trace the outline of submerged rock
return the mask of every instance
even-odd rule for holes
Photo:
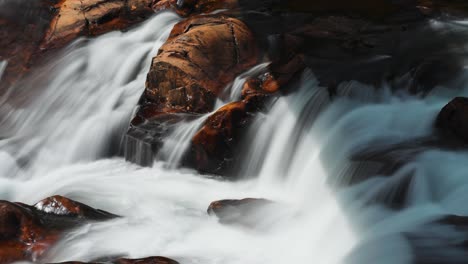
[[[264,218],[267,215],[268,211],[274,211],[278,209],[278,205],[271,201],[266,199],[246,198],[239,200],[221,200],[212,202],[209,206],[207,210],[209,215],[213,215],[217,217],[221,223],[226,224],[234,224],[243,226],[248,227],[252,227],[256,226],[262,222],[260,218]]]
[[[108,220],[117,217],[117,216],[101,210],[95,209],[83,204],[61,196],[55,196],[44,199],[33,206],[20,203],[14,203],[6,201],[0,201],[0,263],[10,263],[16,261],[36,261],[58,240],[63,232],[70,229],[90,221],[98,221]]]
[[[468,98],[462,97],[456,97],[445,106],[441,111],[437,117],[435,124],[436,127],[444,137],[446,139],[450,141],[460,141],[464,143],[464,144],[468,144]]]

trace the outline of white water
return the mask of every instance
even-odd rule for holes
[[[228,103],[238,101],[241,99],[241,95],[242,89],[246,81],[250,77],[257,76],[262,73],[266,72],[267,68],[270,64],[269,62],[265,62],[255,66],[243,73],[236,77],[234,81],[226,86],[223,92],[220,97],[216,102],[215,109],[217,109]]]
[[[249,179],[237,182],[229,182],[200,176],[191,171],[167,169],[165,163],[156,163],[153,168],[143,168],[127,163],[121,158],[106,158],[111,144],[124,133],[132,111],[142,91],[149,62],[177,18],[168,13],[157,16],[135,30],[125,33],[110,33],[84,44],[78,43],[71,47],[59,61],[39,73],[11,97],[31,94],[32,87],[40,90],[21,107],[5,103],[1,105],[0,177],[0,199],[34,203],[47,196],[60,194],[125,217],[104,223],[90,224],[69,233],[47,257],[46,261],[89,260],[110,255],[124,255],[134,258],[161,255],[173,258],[183,263],[279,263],[390,263],[412,263],[413,251],[405,234],[429,235],[419,243],[428,257],[440,257],[443,252],[448,263],[464,259],[463,253],[447,250],[447,241],[461,238],[454,230],[426,224],[446,213],[468,214],[465,195],[468,182],[466,175],[468,153],[427,150],[409,164],[397,171],[392,178],[376,177],[336,193],[330,190],[326,181],[343,182],[350,171],[347,159],[352,151],[371,142],[398,142],[429,134],[431,123],[440,108],[455,94],[467,95],[466,91],[436,93],[423,100],[414,98],[392,96],[385,88],[378,92],[356,83],[340,88],[341,97],[329,105],[326,92],[318,86],[310,73],[305,75],[299,92],[277,101],[270,112],[253,126],[250,139],[246,144],[246,164],[241,174]],[[253,229],[222,225],[206,214],[206,208],[213,199],[260,197],[276,200],[284,209],[258,214],[258,226]],[[406,176],[408,171],[415,171],[406,209],[396,212],[377,204],[368,204],[377,194],[388,190]]]
[[[25,97],[29,100],[1,104],[3,140],[0,141],[1,159],[0,199],[33,203],[45,197],[60,194],[125,217],[109,222],[91,224],[69,233],[47,257],[46,261],[88,260],[111,255],[125,255],[129,257],[141,257],[164,255],[185,263],[285,263],[289,261],[300,263],[313,258],[316,263],[337,263],[353,247],[354,239],[343,214],[332,196],[322,197],[326,202],[320,210],[304,202],[304,193],[299,193],[276,186],[267,186],[257,181],[228,182],[207,178],[190,171],[166,169],[177,163],[186,148],[185,139],[168,143],[173,152],[169,158],[170,163],[156,163],[153,168],[143,168],[127,163],[121,158],[105,158],[110,154],[109,145],[119,143],[118,139],[124,134],[134,107],[143,90],[145,76],[151,60],[177,18],[171,14],[160,14],[135,30],[125,33],[110,33],[85,43],[79,41],[65,51],[63,57],[38,72],[14,90],[5,101]],[[214,218],[207,215],[206,210],[210,202],[221,198],[263,197],[284,203],[284,210],[258,215],[258,230],[222,225]],[[204,119],[200,119],[179,128],[180,136],[192,134]],[[323,171],[317,166],[317,176],[324,178]]]
[[[167,161],[167,168],[174,169],[178,168],[184,155],[190,146],[191,140],[197,131],[201,128],[203,124],[206,120],[213,112],[202,115],[193,120],[181,121],[172,133],[166,138],[164,143],[161,149],[158,153],[157,159]]]
[[[9,97],[12,101],[18,98],[26,98],[25,107],[7,103],[1,104],[0,135],[7,139],[0,141],[1,159],[0,175],[4,177],[12,177],[10,166],[15,167],[14,161],[27,161],[17,178],[30,178],[42,175],[52,169],[77,162],[92,161],[107,155],[113,151],[108,147],[112,144],[116,145],[120,142],[112,142],[115,132],[120,136],[126,130],[131,113],[143,90],[151,59],[167,37],[173,25],[178,19],[174,14],[162,14],[134,31],[126,33],[114,32],[84,44],[79,41],[66,50],[64,55],[53,64],[45,67],[22,86],[12,88]],[[8,98],[3,99],[9,103]]]

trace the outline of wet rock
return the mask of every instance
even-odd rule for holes
[[[465,17],[468,13],[468,3],[464,1],[450,0],[418,0],[418,8],[427,15],[448,15],[454,17]]]
[[[126,160],[143,166],[152,166],[158,151],[163,145],[164,139],[176,128],[179,123],[193,120],[199,117],[200,115],[189,113],[178,113],[173,109],[167,109],[152,111],[157,108],[150,107],[148,108],[142,107],[135,117],[132,121],[129,129],[125,137],[125,156]]]
[[[464,143],[464,144],[468,144],[468,98],[462,97],[456,97],[445,106],[443,108],[437,117],[435,124],[436,127],[446,140],[451,141],[460,141]]]
[[[102,263],[123,264],[180,264],[176,261],[165,257],[158,256],[156,257],[152,257],[137,259],[133,259],[121,258],[108,261],[104,261],[84,262],[79,262],[75,261],[65,262],[59,263],[62,264],[95,264]]]
[[[155,12],[158,12],[164,10],[173,10],[178,14],[182,16],[187,16],[196,14],[209,13],[221,9],[234,9],[238,7],[238,0],[153,0],[152,7]]]
[[[247,227],[252,227],[257,225],[261,222],[260,218],[264,218],[267,212],[274,211],[278,209],[278,205],[271,201],[266,199],[246,198],[239,200],[221,200],[212,202],[209,206],[207,210],[208,214],[212,215],[217,217],[221,223],[226,224],[235,224]]]
[[[31,261],[36,261],[59,239],[62,232],[78,226],[89,221],[106,220],[118,217],[104,211],[95,209],[78,202],[59,196],[54,196],[45,199],[33,206],[20,203],[14,203],[6,201],[0,201],[0,263],[9,263],[22,260]]]
[[[298,54],[288,61],[284,62],[274,61],[268,68],[268,72],[247,79],[242,90],[242,98],[247,98],[252,96],[265,95],[263,96],[273,95],[276,93],[280,93],[285,94],[290,92],[291,85],[300,75],[302,73],[306,66],[303,59],[303,55]]]
[[[234,150],[253,116],[246,111],[247,103],[243,101],[230,103],[224,106],[210,116],[203,126],[194,136],[192,140],[192,146],[191,150],[195,160],[194,165],[199,171],[221,175],[226,174],[226,170],[231,167],[235,155]]]
[[[69,199],[65,197],[56,195],[56,196],[49,197],[35,204],[34,208],[42,212],[50,214],[67,216],[80,219],[100,221],[107,220],[118,217],[118,216],[99,209],[95,209],[82,203]]]

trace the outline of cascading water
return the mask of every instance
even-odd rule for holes
[[[107,158],[114,153],[107,148],[123,136],[134,106],[143,89],[145,77],[151,59],[177,19],[175,15],[165,13],[157,16],[138,28],[126,33],[111,33],[87,42],[82,40],[70,46],[55,63],[39,70],[9,94],[10,98],[20,98],[34,92],[26,102],[17,102],[20,106],[5,103],[1,107],[2,118],[1,163],[2,172],[0,198],[30,203],[51,195],[63,195],[123,216],[123,218],[103,223],[93,223],[69,233],[48,255],[46,261],[91,260],[105,256],[123,255],[135,258],[160,255],[172,257],[184,263],[269,263],[302,262],[306,259],[315,259],[317,263],[337,263],[352,246],[354,240],[346,221],[333,197],[323,197],[329,201],[320,214],[298,199],[302,195],[274,186],[265,188],[256,180],[228,182],[207,178],[190,171],[170,169],[184,152],[173,154],[167,163],[156,162],[152,168],[143,168],[127,163],[121,158]],[[206,214],[206,208],[212,201],[225,198],[241,198],[246,197],[266,197],[285,204],[288,209],[258,216],[258,224],[269,231],[248,231],[240,227],[222,225]],[[184,135],[191,135],[207,115],[177,130]],[[175,146],[174,149],[183,150],[183,146]],[[253,68],[255,72],[263,66]],[[307,232],[307,238],[302,237]]]
[[[110,143],[114,139],[113,134],[118,133],[118,139],[125,130],[132,111],[144,88],[144,83],[151,59],[166,39],[173,25],[178,19],[174,14],[162,14],[144,25],[137,30],[126,33],[115,32],[85,43],[80,40],[64,51],[64,55],[54,63],[45,67],[24,83],[12,88],[9,97],[13,101],[24,97],[28,102],[24,106],[10,105],[8,97],[1,106],[0,133],[3,139],[0,144],[4,159],[1,164],[11,164],[11,160],[16,161],[17,165],[23,167],[21,173],[28,178],[39,176],[51,169],[78,162],[94,160],[113,153],[109,146],[120,144],[117,142]],[[0,174],[11,177],[11,171],[0,168]]]
[[[237,101],[241,99],[241,94],[243,86],[246,80],[250,77],[257,76],[261,73],[265,72],[269,64],[270,63],[262,63],[255,66],[243,73],[236,77],[234,81],[228,85],[224,90],[221,96],[220,95],[221,99],[218,99],[216,103],[215,110],[226,104],[232,102]]]
[[[374,88],[352,83],[338,88],[338,98],[330,102],[328,95],[317,83],[311,73],[305,73],[298,91],[275,102],[269,114],[260,117],[254,125],[245,148],[248,155],[241,173],[247,179],[237,182],[230,182],[204,177],[188,170],[168,169],[167,163],[157,161],[152,168],[143,168],[127,163],[121,158],[108,158],[115,152],[107,148],[120,140],[143,87],[150,60],[178,18],[164,12],[138,28],[126,33],[110,33],[88,42],[80,41],[69,47],[57,62],[38,71],[9,94],[10,98],[27,98],[27,102],[3,103],[0,108],[1,125],[0,134],[0,198],[31,203],[56,193],[123,216],[119,219],[101,223],[92,223],[68,233],[48,255],[46,261],[92,260],[104,256],[124,255],[133,258],[162,255],[174,258],[183,263],[355,263],[411,263],[414,259],[414,247],[425,252],[427,258],[444,257],[454,263],[466,257],[456,249],[446,251],[446,241],[460,239],[460,233],[430,223],[445,213],[468,214],[463,206],[468,181],[464,175],[467,153],[429,149],[420,153],[412,162],[396,171],[392,177],[376,177],[335,192],[328,187],[327,180],[336,183],[347,181],[342,175],[348,175],[354,167],[348,164],[353,153],[372,143],[375,147],[426,136],[431,132],[431,124],[442,105],[455,95],[467,95],[466,91],[439,92],[422,99],[392,95],[386,88],[375,92]],[[222,225],[206,214],[206,206],[215,199],[261,197],[277,201],[281,208],[257,215],[257,229],[251,230],[236,226]],[[407,200],[409,206],[398,212],[372,202],[378,194],[386,192],[406,177],[409,173],[413,173]],[[198,122],[177,130],[183,135],[191,134]],[[179,159],[172,157],[169,168]]]
[[[270,63],[263,63],[252,67],[252,68],[236,77],[234,81],[226,86],[221,96],[217,100],[212,112],[195,117],[193,120],[181,121],[177,128],[166,138],[162,147],[158,152],[157,159],[167,161],[169,168],[175,169],[181,165],[182,158],[190,146],[191,140],[194,135],[203,124],[209,116],[216,112],[220,108],[229,103],[237,101],[241,99],[241,93],[244,83],[249,77],[256,76],[265,71]]]
[[[194,135],[212,113],[208,113],[189,121],[181,121],[172,133],[166,138],[164,143],[161,149],[159,150],[157,158],[161,160],[167,161],[168,168],[174,169],[180,166],[183,156],[187,151],[190,146],[191,140]]]

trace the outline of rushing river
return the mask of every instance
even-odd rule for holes
[[[468,176],[468,152],[445,151],[428,148],[415,155],[412,161],[394,172],[392,176],[377,176],[349,187],[340,187],[359,171],[372,172],[375,167],[365,162],[351,162],[350,157],[363,148],[378,149],[387,145],[425,137],[432,133],[432,124],[439,110],[456,95],[468,95],[468,90],[437,89],[423,99],[406,95],[395,95],[384,86],[377,89],[353,82],[340,85],[336,99],[331,102],[325,89],[319,86],[311,72],[304,72],[298,92],[275,101],[269,113],[258,116],[243,147],[244,161],[238,169],[241,179],[235,182],[199,175],[193,171],[176,167],[188,140],[203,120],[196,120],[177,129],[162,149],[166,162],[156,161],[152,168],[144,168],[127,162],[117,155],[123,144],[122,140],[135,107],[142,92],[151,60],[179,18],[167,12],[156,16],[137,28],[125,33],[113,32],[91,40],[80,39],[71,45],[51,64],[44,66],[1,99],[0,111],[0,199],[32,203],[52,195],[58,194],[125,217],[102,223],[92,223],[68,233],[45,259],[54,262],[74,260],[89,261],[100,257],[115,255],[135,258],[162,255],[189,264],[336,263],[413,263],[419,253],[434,263],[464,263],[466,254],[452,245],[463,240],[463,234],[451,228],[432,224],[444,214],[468,215]],[[259,197],[277,201],[282,209],[261,212],[253,229],[224,225],[206,213],[207,206],[215,199]],[[396,187],[409,178],[410,182],[404,208],[399,210],[390,209],[375,200],[393,199]],[[226,101],[237,98],[245,73],[229,87]],[[264,65],[259,65],[249,72],[254,73],[263,69]]]

